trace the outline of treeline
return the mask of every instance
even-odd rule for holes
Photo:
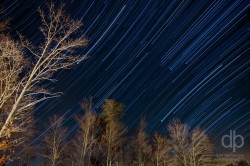
[[[84,114],[75,116],[78,127],[73,137],[69,137],[68,133],[72,131],[63,126],[64,118],[56,115],[50,117],[46,128],[47,132],[42,137],[42,143],[38,146],[34,146],[31,149],[26,147],[20,151],[20,155],[26,154],[15,161],[19,165],[24,165],[31,161],[33,157],[40,157],[43,162],[47,165],[54,166],[58,165],[87,166],[93,165],[120,166],[136,165],[141,166],[159,166],[180,165],[187,166],[210,165],[214,163],[213,148],[213,144],[203,130],[198,128],[192,131],[189,128],[187,124],[183,124],[178,120],[173,120],[167,127],[169,136],[163,135],[159,133],[155,133],[152,137],[146,133],[146,122],[144,118],[141,119],[134,134],[130,135],[127,134],[127,128],[121,120],[123,113],[124,105],[119,103],[112,99],[106,99],[102,105],[102,112],[98,114],[93,107],[91,99],[86,99],[80,104]]]

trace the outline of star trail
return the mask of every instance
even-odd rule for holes
[[[86,54],[88,59],[79,63],[72,69],[58,73],[56,83],[47,85],[57,91],[62,91],[63,95],[58,98],[44,102],[37,106],[37,116],[40,121],[44,121],[49,114],[58,113],[65,116],[67,124],[80,109],[79,103],[83,97],[93,96],[97,111],[105,99],[112,98],[126,105],[124,121],[129,128],[133,128],[144,114],[147,118],[149,131],[160,131],[165,132],[167,123],[174,118],[178,118],[187,123],[193,128],[200,126],[213,136],[214,140],[219,140],[221,136],[231,130],[236,129],[238,134],[242,134],[245,138],[249,138],[250,132],[250,90],[249,85],[250,81],[249,30],[249,0],[206,0],[202,1],[194,0],[171,1],[159,0],[98,0],[66,0],[66,10],[74,18],[83,20],[82,34],[89,39],[89,44],[79,54]],[[39,18],[36,10],[38,6],[45,7],[44,1],[15,0],[11,1],[4,1],[5,11],[0,15],[1,19],[10,17],[15,21],[12,21],[11,33],[15,35],[17,30],[36,43],[41,40],[41,35],[37,30],[40,24]]]

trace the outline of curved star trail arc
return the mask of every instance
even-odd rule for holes
[[[59,113],[65,116],[67,124],[76,113],[80,112],[79,101],[85,96],[94,96],[97,110],[106,98],[114,98],[126,105],[125,123],[132,129],[143,115],[147,116],[149,131],[159,130],[164,132],[168,122],[174,118],[178,118],[187,123],[193,128],[200,126],[204,128],[217,139],[231,129],[237,129],[238,133],[246,137],[250,136],[249,74],[250,70],[249,45],[249,1],[241,0],[230,1],[226,0],[187,1],[144,0],[146,1],[135,0],[117,1],[113,0],[101,1],[88,0],[84,1],[74,0],[66,2],[66,10],[74,18],[82,19],[84,23],[83,33],[90,41],[89,45],[79,53],[88,55],[88,59],[78,64],[71,70],[57,73],[58,83],[46,85],[50,87],[55,86],[55,90],[64,91],[63,95],[59,98],[47,101],[39,105],[37,116],[42,123],[50,113]],[[36,10],[38,6],[45,7],[45,3],[41,1],[15,0],[17,1],[5,1],[5,13],[1,15],[2,18],[13,17],[12,35],[18,30],[28,37],[35,43],[41,40],[41,35],[33,29],[40,24]]]

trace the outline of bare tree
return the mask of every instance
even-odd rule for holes
[[[85,166],[90,165],[90,157],[91,157],[94,146],[95,145],[97,140],[98,124],[98,119],[97,115],[92,106],[92,98],[88,98],[90,99],[84,99],[82,103],[81,102],[81,107],[84,111],[84,115],[81,117],[77,116],[77,120],[79,127],[79,128],[76,135],[73,139],[73,145],[75,148],[73,160],[76,164],[78,166]]]
[[[133,149],[135,160],[135,164],[137,164],[139,166],[144,166],[150,163],[150,156],[152,153],[152,147],[149,142],[150,141],[148,136],[146,132],[145,133],[146,123],[145,118],[141,119],[141,120],[137,129],[137,132],[135,137],[133,141]]]
[[[9,109],[11,109],[11,107],[14,103],[16,94],[17,94],[18,88],[22,85],[19,81],[19,75],[22,71],[24,65],[25,67],[26,62],[23,56],[21,47],[19,47],[19,43],[13,41],[9,36],[2,34],[0,34],[0,109],[2,114],[7,114]]]
[[[62,157],[65,151],[65,149],[67,146],[67,144],[65,138],[67,130],[67,129],[62,126],[64,118],[56,115],[55,115],[49,118],[49,122],[47,126],[49,129],[43,139],[44,146],[44,150],[41,156],[48,159],[50,163],[51,166],[56,166],[60,164],[62,164],[63,160]]]
[[[190,137],[190,144],[188,148],[189,160],[189,165],[194,166],[199,166],[208,164],[212,164],[213,160],[213,149],[214,147],[210,139],[209,138],[202,129],[198,128],[192,132],[192,134]]]
[[[11,123],[12,123],[17,115],[22,113],[36,104],[47,99],[59,96],[60,93],[52,93],[47,89],[41,87],[41,82],[46,81],[56,81],[53,78],[53,74],[59,70],[67,68],[84,59],[84,57],[74,56],[76,49],[86,45],[87,43],[87,39],[83,37],[77,37],[77,33],[82,25],[82,21],[74,20],[64,14],[64,4],[57,7],[51,2],[48,6],[48,11],[38,10],[42,20],[42,25],[40,28],[44,38],[44,42],[40,46],[36,46],[21,37],[21,44],[15,45],[14,49],[6,47],[0,48],[5,51],[14,58],[24,59],[18,48],[21,46],[28,50],[33,57],[31,59],[35,61],[26,66],[28,72],[24,72],[22,77],[15,86],[10,88],[10,93],[13,91],[17,92],[14,97],[14,101],[11,108],[1,126],[0,135],[1,138],[5,136],[9,131]],[[12,65],[11,72],[13,69],[13,73],[19,73],[22,68],[18,68],[17,65]],[[19,60],[11,61],[25,66],[26,65]],[[2,100],[1,98],[1,103],[9,98],[5,94]],[[12,79],[18,76],[17,74],[6,77]],[[5,54],[0,57],[7,56]],[[13,54],[19,56],[12,56]]]
[[[186,124],[182,124],[179,120],[173,120],[168,126],[168,131],[170,135],[170,145],[174,154],[174,158],[175,156],[179,162],[185,166],[188,166],[188,159],[187,148],[189,144],[188,136],[189,132],[189,129],[187,125]]]
[[[3,32],[7,27],[7,22],[0,22],[0,113],[1,117],[0,122],[0,128],[3,127],[6,120],[15,101],[15,98],[21,85],[19,81],[19,76],[23,69],[26,62],[23,56],[21,46],[20,48],[19,43],[16,42]],[[7,162],[10,158],[10,156],[17,147],[28,138],[22,137],[24,136],[19,133],[27,131],[27,127],[30,122],[32,122],[32,115],[28,111],[19,111],[15,112],[14,117],[7,125],[8,129],[3,134],[0,138],[0,146],[3,146],[0,150],[1,158],[0,157],[1,163]],[[13,134],[15,138],[15,141],[13,138]],[[24,117],[21,120],[20,117]]]
[[[106,164],[107,166],[111,166],[114,162],[118,163],[119,161],[120,154],[121,150],[121,141],[122,141],[121,137],[125,134],[126,130],[122,124],[121,123],[117,123],[111,122],[106,125],[104,133],[102,136],[102,143],[103,151],[105,154],[106,160]]]
[[[105,123],[105,127],[102,134],[101,140],[102,152],[104,153],[106,160],[106,164],[107,166],[111,166],[114,162],[114,161],[118,162],[118,157],[116,154],[120,151],[121,147],[121,141],[122,141],[121,137],[125,134],[126,130],[126,129],[123,124],[119,121],[121,117],[123,109],[124,109],[124,105],[121,104],[112,99],[108,99],[106,100],[105,100],[102,106],[103,110],[102,114],[102,118]]]
[[[174,153],[174,157],[176,157],[178,163],[179,162],[185,166],[198,166],[206,164],[211,163],[213,158],[212,156],[213,152],[213,145],[204,131],[198,128],[192,132],[191,132],[186,124],[182,124],[179,120],[175,120],[169,124],[168,129],[168,130],[170,134],[170,144],[171,148]]]
[[[153,143],[153,156],[154,162],[156,166],[166,166],[170,159],[169,152],[170,148],[169,143],[167,137],[162,135],[158,133],[156,133],[154,134]]]

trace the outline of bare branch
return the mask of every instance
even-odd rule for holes
[[[88,42],[87,38],[78,37],[78,32],[82,25],[82,21],[74,20],[64,14],[64,4],[61,4],[57,9],[53,2],[47,5],[49,11],[44,11],[39,8],[38,11],[40,15],[42,23],[40,30],[44,36],[45,42],[37,47],[27,40],[25,40],[20,34],[21,44],[16,43],[7,38],[1,40],[0,42],[5,42],[0,45],[0,51],[1,55],[0,60],[1,67],[6,68],[0,74],[1,78],[0,87],[0,108],[11,98],[13,99],[11,108],[8,108],[7,118],[1,126],[0,137],[4,137],[4,132],[9,129],[7,126],[12,122],[18,110],[22,111],[31,107],[40,102],[50,98],[58,97],[58,94],[54,93],[44,92],[41,87],[40,83],[43,81],[50,81],[55,82],[55,78],[52,77],[58,70],[70,68],[76,63],[85,58],[75,55],[77,49],[85,46]],[[31,64],[24,63],[23,51],[20,47],[27,49],[34,57],[34,62]],[[22,73],[23,78],[19,78],[19,73],[22,72],[24,67],[30,71]],[[24,102],[29,98],[29,103]],[[6,56],[8,60],[6,62]],[[40,99],[39,96],[43,96]]]

